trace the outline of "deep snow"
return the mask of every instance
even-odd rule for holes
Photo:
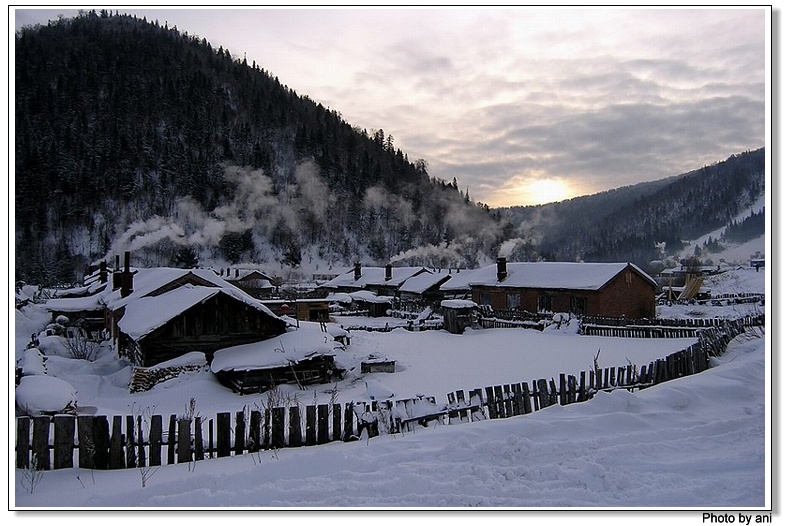
[[[46,472],[31,494],[23,471],[15,469],[9,509],[193,509],[197,508],[332,509],[512,509],[523,510],[674,509],[693,510],[680,516],[701,524],[701,509],[768,509],[771,505],[770,339],[748,336],[735,339],[728,352],[707,372],[637,392],[618,391],[598,394],[592,401],[564,407],[556,406],[525,416],[469,424],[420,428],[414,432],[376,437],[366,441],[282,450],[159,468],[142,488],[140,470],[98,471],[71,469]],[[586,371],[599,348],[601,366],[644,364],[687,346],[692,340],[639,340],[579,336],[564,328],[540,333],[526,329],[470,331],[460,336],[441,331],[376,333],[356,331],[342,358],[350,364],[371,353],[397,359],[397,373],[362,375],[351,371],[344,383],[301,391],[289,386],[303,404],[328,400],[330,387],[338,387],[341,402],[392,391],[399,399],[423,393],[444,401],[447,392]],[[123,414],[146,407],[162,414],[181,413],[193,396],[203,417],[253,404],[253,396],[239,397],[218,384],[208,371],[173,379],[146,393],[128,394],[129,368],[109,354],[93,363],[55,356],[57,341],[45,342],[48,373],[75,384],[80,406],[94,406],[99,413]],[[755,306],[661,307],[661,316],[691,316],[737,315]],[[36,311],[17,314],[16,331],[25,336],[42,320]],[[611,514],[602,520],[632,520],[629,514]],[[537,515],[538,520],[566,519],[562,514]],[[765,276],[748,273],[743,277],[759,284]],[[318,331],[316,325],[303,323],[298,331]],[[18,356],[27,338],[16,336]],[[651,516],[638,514],[637,522]]]

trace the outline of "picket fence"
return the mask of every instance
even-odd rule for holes
[[[141,468],[247,454],[284,448],[325,444],[330,442],[363,440],[385,433],[401,433],[438,424],[454,424],[523,415],[557,404],[564,405],[590,400],[597,392],[618,389],[636,390],[707,370],[710,356],[720,355],[732,339],[746,330],[747,320],[723,321],[697,332],[698,341],[689,347],[637,369],[634,364],[580,372],[579,376],[561,374],[553,378],[480,388],[467,392],[460,390],[447,394],[447,403],[437,403],[432,396],[407,400],[280,407],[260,407],[234,412],[223,412],[207,420],[198,415],[170,415],[166,431],[162,415],[115,415],[111,419],[105,415],[64,415],[17,418],[16,437],[16,468],[46,470],[63,468],[110,469]]]

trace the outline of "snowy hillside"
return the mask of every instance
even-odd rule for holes
[[[730,264],[737,264],[748,265],[751,258],[758,253],[763,257],[767,255],[767,249],[769,242],[766,231],[764,235],[743,243],[725,243],[724,250],[701,256],[704,260],[707,256],[715,263],[725,261]],[[720,239],[727,229],[725,226],[691,240],[687,240],[687,245],[680,254],[679,258],[688,258],[694,255],[695,246],[701,246],[710,239]],[[766,195],[763,194],[749,207],[738,214],[732,221],[743,221],[751,214],[768,208]]]

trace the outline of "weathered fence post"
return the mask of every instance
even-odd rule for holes
[[[332,413],[332,441],[341,441],[342,423],[342,413],[340,404],[333,404],[331,409]]]
[[[242,455],[245,449],[245,441],[246,437],[245,426],[245,411],[236,411],[235,438],[234,451],[236,455]]]
[[[495,409],[498,418],[507,418],[506,410],[505,401],[503,397],[503,393],[502,386],[497,385],[493,387],[494,397],[494,401]]]
[[[194,460],[199,461],[204,460],[204,446],[202,432],[202,421],[200,416],[195,416],[194,421]]]
[[[30,467],[29,461],[30,447],[30,417],[18,417],[17,420],[16,443],[16,467],[22,469],[26,469]]]
[[[306,416],[305,439],[305,446],[312,446],[316,444],[316,406],[312,405],[306,407]]]
[[[262,430],[262,413],[258,410],[253,410],[250,415],[250,437],[249,452],[256,452],[260,450],[262,445],[262,438],[261,434]]]
[[[559,401],[560,405],[567,405],[567,399],[568,395],[567,390],[566,377],[565,373],[559,373]]]
[[[125,457],[123,449],[122,422],[122,416],[117,415],[113,417],[112,432],[110,441],[109,464],[109,469],[122,469],[126,467],[125,462]]]
[[[299,447],[303,445],[302,429],[302,425],[299,406],[298,405],[289,407],[289,432],[288,443],[289,447]]]
[[[326,404],[322,404],[317,407],[318,418],[317,419],[317,444],[323,444],[329,442],[329,418],[328,420],[329,406]]]
[[[353,435],[354,437],[354,424],[353,420],[354,416],[354,412],[351,403],[346,403],[344,411],[344,433],[343,440],[346,441],[350,440]]]
[[[539,379],[537,382],[538,387],[539,407],[541,409],[548,407],[550,405],[550,400],[547,382],[546,379]]]
[[[32,453],[34,461],[33,467],[37,470],[50,470],[49,442],[50,430],[50,417],[46,416],[33,417],[33,430]]]
[[[286,447],[285,436],[285,407],[275,407],[271,409],[271,447],[274,449],[280,449]]]
[[[110,434],[108,417],[104,415],[94,417],[93,425],[93,442],[95,450],[94,463],[96,469],[107,469],[109,466]]]
[[[231,455],[231,441],[230,437],[231,421],[231,415],[227,412],[217,413],[216,426],[216,448],[218,457],[226,457]]]
[[[163,420],[161,415],[152,415],[150,420],[149,441],[149,458],[150,466],[160,466],[162,461],[161,453],[163,426]]]
[[[177,421],[177,463],[188,463],[192,461],[191,450],[191,420],[186,418],[179,418]]]
[[[143,420],[141,415],[137,415],[137,430],[138,434],[137,449],[137,465],[141,467],[147,466],[147,456],[145,450],[144,431],[143,424]]]
[[[524,414],[528,414],[532,412],[531,403],[531,394],[529,388],[528,382],[521,382],[523,408]]]
[[[93,436],[94,432],[93,424],[94,420],[92,416],[83,415],[77,417],[77,436],[79,445],[78,447],[79,455],[78,467],[86,469],[95,469],[95,448]]]
[[[170,415],[169,425],[168,429],[167,446],[167,464],[171,465],[175,463],[176,437],[176,415]]]
[[[136,467],[137,463],[136,460],[135,441],[135,424],[133,415],[126,415],[126,434],[125,438],[126,456],[126,467]]]
[[[507,384],[503,386],[503,397],[505,412],[506,417],[510,417],[514,415],[512,395],[510,385]]]
[[[486,398],[486,404],[490,420],[498,418],[498,413],[494,393],[493,387],[489,386],[485,388]]]
[[[75,420],[75,416],[65,416],[59,415],[54,417],[54,469],[73,467]]]

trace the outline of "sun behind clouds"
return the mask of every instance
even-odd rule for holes
[[[529,202],[536,204],[542,204],[560,201],[572,197],[572,192],[568,185],[560,180],[556,179],[539,179],[528,183],[525,190]]]

